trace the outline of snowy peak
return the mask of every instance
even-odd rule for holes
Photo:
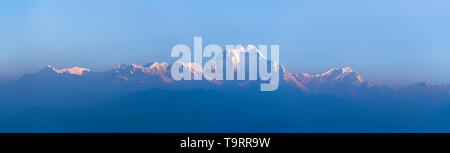
[[[238,65],[241,61],[241,56],[244,56],[242,57],[244,60],[245,56],[245,53],[254,54],[258,55],[259,57],[265,60],[267,60],[267,57],[263,55],[261,51],[255,46],[250,44],[243,44],[243,45],[233,49],[227,49],[226,52],[226,56],[232,57],[231,58],[234,69],[236,70],[238,69]]]
[[[67,68],[59,69],[59,70],[49,65],[47,65],[47,66],[43,68],[40,72],[54,72],[60,74],[66,74],[77,75],[82,76],[84,72],[88,72],[91,71],[90,69],[78,67]]]
[[[323,81],[328,81],[332,80],[337,81],[345,81],[353,83],[361,83],[365,82],[360,75],[349,67],[344,67],[346,68],[335,68],[331,69],[326,72],[319,74],[313,74],[315,75],[303,73],[297,75],[297,78],[302,79],[311,79],[318,78],[322,80]]]
[[[167,73],[168,71],[169,64],[165,62],[160,63],[156,62],[148,64],[145,65],[129,64],[123,64],[115,66],[112,70],[112,71],[116,73],[127,74],[132,75],[136,73],[143,73],[151,75],[158,75]]]
[[[328,76],[341,75],[353,73],[357,73],[354,71],[348,66],[349,67],[341,68],[333,68],[329,70],[326,72],[319,74],[317,75],[322,76]]]
[[[360,83],[364,82],[364,81],[360,75],[349,67],[344,67],[346,68],[339,68],[341,69],[335,68],[330,70],[324,73],[320,74],[321,77],[325,77],[328,79],[330,79],[338,81],[345,81],[353,83]]]
[[[85,71],[89,72],[90,70],[86,68],[76,67],[72,67],[74,68],[68,68],[57,70],[55,70],[55,72],[60,73],[66,73],[76,75],[82,76]]]
[[[343,73],[351,72],[355,72],[349,67],[351,66],[347,66],[347,67],[341,69]]]
[[[113,79],[113,82],[115,82],[115,84],[122,84],[123,81],[128,82],[137,82],[141,84],[150,83],[156,83],[159,81],[163,81],[159,83],[170,82],[172,82],[170,75],[170,71],[168,70],[170,66],[168,63],[164,62],[158,63],[160,62],[155,62],[143,65],[131,64],[123,64],[115,66],[112,70],[108,71],[107,71]]]
[[[264,59],[267,59],[257,47],[253,45],[243,44],[245,45],[240,46],[236,48],[227,50],[227,55],[232,55],[232,58],[235,59],[239,59],[241,53],[246,53],[253,52],[257,54]]]
[[[364,81],[360,75],[349,67],[341,68],[334,68],[322,73],[316,74],[300,73],[294,75],[286,71],[287,70],[282,66],[283,72],[283,79],[287,82],[291,82],[304,91],[309,92],[318,93],[327,88],[344,87],[350,88],[369,87],[373,86],[370,82]]]

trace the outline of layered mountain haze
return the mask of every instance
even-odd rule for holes
[[[366,130],[374,127],[387,128],[411,128],[411,130],[420,130],[426,125],[435,128],[446,128],[450,126],[446,123],[450,109],[450,85],[431,85],[427,83],[420,83],[396,90],[378,86],[366,80],[350,67],[334,68],[319,74],[300,73],[296,74],[290,73],[284,65],[279,66],[280,81],[278,90],[271,92],[262,92],[258,90],[262,80],[187,80],[175,81],[171,75],[172,64],[165,62],[154,62],[145,65],[129,64],[121,64],[103,72],[98,72],[85,68],[76,67],[59,69],[47,66],[35,73],[25,74],[16,81],[0,90],[0,99],[2,107],[0,107],[0,127],[15,129],[57,128],[70,129],[76,127],[83,129],[133,128],[150,129],[155,128],[162,131],[179,127],[183,129],[200,129],[206,127],[213,129],[263,129],[273,132],[269,129],[301,129],[305,128],[316,129],[357,129]],[[192,76],[204,71],[200,65],[195,63],[183,63],[184,70],[189,70]],[[250,122],[247,118],[254,118]],[[271,124],[264,124],[267,120]],[[227,114],[233,112],[231,116]]]

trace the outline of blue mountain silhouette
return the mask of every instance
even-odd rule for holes
[[[110,130],[125,132],[191,132],[197,130],[197,132],[242,132],[322,132],[326,131],[335,132],[423,132],[427,130],[436,130],[449,129],[450,97],[450,89],[448,85],[431,85],[427,83],[420,83],[396,90],[378,86],[365,80],[356,72],[349,67],[332,69],[320,74],[290,74],[284,66],[280,66],[280,88],[273,92],[259,92],[260,80],[250,81],[209,81],[205,80],[193,81],[173,81],[170,75],[171,64],[154,62],[145,65],[123,64],[105,72],[96,72],[83,68],[58,69],[48,66],[35,73],[26,74],[13,83],[0,90],[0,129],[23,130],[38,132],[54,132],[61,131],[86,132],[86,130],[106,132]]]

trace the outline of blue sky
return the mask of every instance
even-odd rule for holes
[[[220,1],[182,1],[168,0],[164,1],[136,0],[132,1],[120,0],[41,0],[27,1],[5,0],[0,2],[0,82],[13,80],[27,72],[35,72],[48,64],[59,68],[75,66],[87,67],[96,71],[104,71],[118,64],[125,63],[145,64],[154,61],[175,61],[170,56],[171,48],[177,44],[193,44],[193,36],[202,36],[205,45],[212,43],[222,45],[243,43],[262,44],[280,44],[280,62],[287,66],[288,70],[295,73],[301,72],[318,73],[334,67],[350,66],[366,79],[382,85],[402,85],[425,81],[442,84],[450,84],[450,19],[450,1],[442,0],[345,0],[337,1],[333,0],[323,1],[311,0],[279,1],[242,1],[236,0]]]

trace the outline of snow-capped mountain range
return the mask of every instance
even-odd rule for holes
[[[131,64],[122,64],[115,66],[111,69],[103,72],[97,72],[87,68],[76,67],[59,69],[48,65],[35,73],[25,74],[10,85],[4,88],[0,88],[0,100],[10,101],[11,104],[60,106],[69,108],[82,106],[95,105],[95,102],[104,102],[137,92],[156,89],[175,91],[184,91],[196,89],[226,93],[252,93],[260,92],[260,87],[262,80],[213,80],[209,81],[206,79],[201,80],[177,81],[172,78],[171,73],[172,64],[165,62],[154,62],[143,65]],[[322,73],[316,74],[301,73],[295,74],[289,72],[286,66],[280,64],[277,68],[279,71],[279,86],[275,93],[286,95],[287,98],[297,97],[299,95],[330,95],[338,97],[356,99],[360,98],[371,99],[381,97],[386,98],[380,101],[393,99],[392,97],[402,98],[404,99],[413,96],[422,96],[417,99],[431,96],[440,97],[441,101],[445,101],[450,95],[450,85],[432,85],[425,83],[420,83],[409,86],[399,90],[395,90],[375,85],[372,83],[363,79],[358,73],[349,67],[341,68],[334,68]],[[249,45],[245,45],[235,49],[223,51],[224,55],[231,55],[234,69],[236,73],[242,55],[247,56],[244,52],[255,51],[262,60],[269,60],[256,47]],[[189,70],[193,79],[197,75],[202,75],[203,70],[202,65],[194,62],[188,63],[181,63],[184,70]],[[246,75],[248,78],[249,73],[246,67]],[[216,69],[214,64],[210,69]]]
[[[127,86],[133,84],[133,85],[163,88],[176,86],[177,84],[183,85],[187,83],[187,81],[176,81],[172,79],[170,72],[171,65],[166,62],[155,62],[144,65],[130,64],[124,64],[118,65],[107,71],[103,72],[99,72],[91,71],[90,69],[77,67],[69,68],[57,69],[51,66],[47,66],[36,73],[32,74],[26,74],[15,82],[21,84],[25,82],[33,81],[33,82],[57,80],[62,81],[69,81],[73,80],[80,81],[94,81],[109,83],[116,86]],[[286,66],[281,66],[281,80],[280,86],[295,86],[300,92],[315,93],[319,93],[325,89],[333,88],[339,86],[345,88],[370,88],[375,86],[371,83],[366,81],[356,72],[349,67],[341,68],[334,68],[319,74],[309,74],[305,73],[293,74],[287,71]],[[205,80],[200,82],[208,83],[212,87],[216,87],[225,86],[223,84],[240,82],[240,84],[253,81],[229,81],[219,80],[207,81]],[[193,68],[187,64],[192,72]],[[199,87],[204,87],[204,85],[199,84]],[[184,86],[178,86],[181,88]]]
[[[22,83],[26,80],[40,81],[56,79],[60,80],[64,78],[68,79],[89,80],[106,81],[119,86],[129,84],[140,84],[145,85],[150,83],[167,84],[168,86],[185,83],[185,81],[174,81],[171,76],[170,71],[171,64],[164,62],[154,62],[143,65],[131,64],[120,64],[105,72],[95,72],[87,68],[75,67],[58,69],[48,65],[36,73],[25,74],[14,83]],[[293,85],[303,92],[312,93],[319,93],[325,89],[330,88],[372,88],[377,86],[370,82],[365,80],[355,71],[349,67],[341,68],[333,68],[325,72],[317,74],[300,73],[296,74],[289,73],[285,66],[281,65],[280,77],[282,82],[281,84]],[[446,85],[431,85],[428,83],[418,83],[407,87],[413,89],[448,90],[450,86]],[[206,81],[206,80],[202,82],[208,82],[216,86],[221,86],[229,82],[249,82],[247,81],[228,81],[220,80]],[[195,63],[188,63],[184,65],[193,72]],[[196,73],[192,72],[193,76]]]
[[[115,66],[111,69],[103,72],[98,72],[85,68],[78,67],[58,69],[51,66],[47,66],[35,73],[25,74],[9,86],[0,90],[4,90],[0,94],[5,95],[0,98],[7,99],[18,104],[22,103],[29,105],[49,105],[57,107],[75,107],[95,105],[95,102],[107,101],[137,92],[156,89],[176,91],[184,91],[196,89],[229,93],[253,93],[260,92],[259,88],[262,80],[215,80],[209,81],[205,79],[201,80],[177,81],[173,80],[170,72],[171,64],[164,62],[154,62],[145,65],[129,64],[123,64]],[[295,74],[289,72],[285,66],[280,65],[280,76],[279,87],[275,92],[278,94],[287,94],[288,97],[295,97],[301,95],[331,95],[344,98],[353,98],[396,97],[406,98],[414,96],[421,98],[432,96],[437,97],[446,97],[450,96],[450,85],[431,85],[427,83],[419,83],[397,90],[391,89],[375,85],[372,83],[363,79],[358,73],[349,67],[341,68],[334,68],[322,73],[316,74],[301,73]],[[193,67],[194,63],[184,64],[195,75]]]
[[[172,64],[165,62],[155,62],[144,65],[130,64],[124,64],[118,65],[107,71],[103,72],[96,72],[86,68],[75,67],[69,68],[57,69],[48,65],[36,73],[23,75],[15,84],[25,85],[30,84],[41,84],[46,81],[49,81],[42,87],[47,89],[50,83],[57,87],[60,84],[68,84],[75,81],[77,86],[89,82],[86,86],[94,84],[101,84],[110,88],[116,88],[127,89],[131,91],[143,89],[159,88],[166,89],[186,89],[201,88],[219,90],[225,91],[229,88],[236,88],[240,89],[255,88],[260,80],[252,81],[232,81],[216,80],[208,81],[204,79],[201,81],[177,81],[173,80],[170,72]],[[289,72],[285,66],[279,64],[279,72],[280,84],[279,88],[283,89],[296,90],[299,92],[317,94],[350,91],[346,93],[355,93],[362,89],[367,89],[376,88],[373,84],[365,80],[356,72],[349,67],[341,68],[333,68],[326,72],[318,74],[309,74],[305,73],[293,74]],[[259,63],[261,60],[268,61],[264,54],[256,47],[252,45],[244,45],[234,49],[224,50],[223,54],[231,58],[235,72],[240,68],[237,66],[242,64],[240,59],[245,59],[239,56],[247,55],[241,53],[256,53],[259,58]],[[190,70],[193,79],[204,72],[202,65],[194,62],[188,63],[181,63],[185,70]],[[210,69],[215,70],[216,63]],[[245,75],[249,75],[247,68]],[[55,81],[60,82],[54,85]]]
[[[248,124],[246,127],[258,128],[262,127],[273,129],[272,125],[283,125],[288,118],[293,127],[325,127],[321,123],[335,124],[338,119],[345,125],[350,122],[364,125],[369,124],[377,127],[381,121],[389,121],[387,125],[401,121],[413,121],[417,118],[395,119],[396,115],[400,112],[407,114],[418,114],[443,109],[450,104],[450,85],[431,85],[427,83],[419,83],[397,90],[381,87],[363,79],[357,72],[348,67],[331,69],[325,72],[317,74],[300,73],[296,74],[290,73],[285,66],[280,65],[280,80],[278,90],[271,92],[263,92],[259,91],[260,80],[202,80],[176,81],[172,79],[170,71],[172,65],[166,62],[155,62],[143,65],[131,64],[121,64],[103,72],[97,72],[90,69],[77,67],[60,69],[50,66],[46,66],[35,73],[25,74],[13,83],[4,88],[0,88],[0,117],[16,115],[2,125],[12,125],[19,129],[30,126],[30,129],[45,127],[70,128],[74,125],[88,129],[101,127],[108,128],[115,127],[120,129],[129,125],[142,125],[146,128],[158,127],[165,129],[182,127],[189,123],[195,122],[198,128],[205,126],[212,121],[219,123],[218,129],[230,125],[232,130],[236,122]],[[195,63],[188,63],[183,65],[195,75],[194,71]],[[264,124],[274,116],[282,119],[272,124]],[[194,120],[204,116],[205,120]],[[236,116],[230,120],[229,115]],[[380,119],[373,119],[369,117],[379,117]]]

